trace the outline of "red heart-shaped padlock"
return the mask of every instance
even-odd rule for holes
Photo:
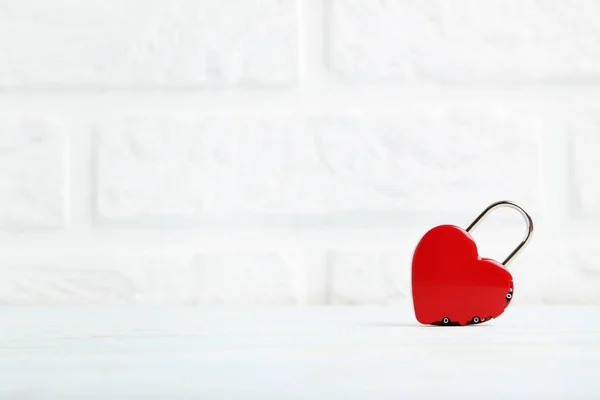
[[[412,292],[414,309],[417,320],[422,324],[439,325],[464,325],[477,324],[497,317],[503,313],[513,297],[513,279],[506,266],[516,253],[529,241],[533,227],[532,220],[522,208],[512,202],[500,201],[489,206],[466,230],[453,225],[440,225],[427,232],[416,247],[412,262]],[[508,206],[519,210],[526,219],[528,228],[526,237],[503,263],[480,257],[475,242],[469,233],[490,210],[502,206]]]

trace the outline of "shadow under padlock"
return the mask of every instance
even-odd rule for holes
[[[413,255],[412,264],[412,293],[415,316],[420,323],[429,325],[462,326],[486,322],[501,315],[510,303],[514,294],[513,278],[507,266],[529,241],[533,230],[533,221],[524,209],[510,201],[499,201],[488,206],[466,229],[453,225],[440,225],[428,231],[419,242]],[[526,221],[527,231],[523,240],[506,258],[502,263],[492,259],[480,257],[476,244],[470,233],[479,225],[488,213],[500,207],[509,207],[520,212]]]

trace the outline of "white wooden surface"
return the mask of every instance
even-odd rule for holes
[[[416,324],[410,308],[322,308],[222,309],[182,308],[46,309],[0,308],[0,399],[255,399],[396,399],[419,398],[552,398],[571,399],[600,398],[600,308],[526,308],[513,305],[501,318],[479,326],[463,327],[426,327]]]

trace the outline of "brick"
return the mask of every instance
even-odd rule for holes
[[[393,250],[375,250],[331,251],[328,258],[332,276],[331,289],[331,303],[337,305],[384,305],[407,304],[411,302],[411,269],[412,250],[405,249],[401,251]]]
[[[195,267],[201,283],[201,292],[199,302],[203,304],[224,305],[296,305],[301,303],[305,297],[304,278],[302,274],[302,257],[297,254],[278,252],[230,251],[226,252],[209,252],[197,254],[194,260]]]
[[[269,118],[200,118],[132,116],[100,123],[97,130],[97,207],[100,220],[166,226],[170,225],[212,223],[307,225],[322,224],[386,224],[407,212],[468,211],[469,215],[499,198],[510,198],[528,206],[537,202],[537,135],[539,131],[534,118],[523,112],[500,110],[489,111],[465,109],[402,115],[394,118],[373,118],[350,114],[331,118],[315,117],[304,120],[293,117]]]
[[[142,223],[169,224],[173,221],[235,219],[236,224],[265,219],[271,214],[279,215],[320,212],[323,208],[323,200],[319,192],[326,182],[311,137],[302,133],[302,122],[278,118],[262,119],[209,118],[200,120],[164,117],[136,117],[102,123],[98,128],[97,145],[98,157],[97,178],[98,182],[97,199],[98,214],[103,219],[122,221],[136,220]]]
[[[100,305],[129,304],[133,303],[133,289],[128,281],[121,272],[113,269],[107,269],[105,265],[99,268],[92,268],[88,259],[81,262],[87,268],[78,268],[71,266],[68,260],[49,260],[44,262],[32,262],[6,261],[2,263],[0,284],[2,288],[0,302],[5,305],[51,306],[66,305]]]
[[[219,0],[179,0],[169,1],[153,0],[111,1],[91,0],[83,4],[76,0],[60,0],[51,4],[34,0],[5,0],[0,8],[0,86],[12,87],[43,86],[69,87],[78,85],[120,87],[181,87],[190,85],[211,87],[253,85],[259,86],[288,85],[295,81],[297,66],[297,8],[294,0],[240,0],[224,2]]]
[[[393,119],[377,119],[355,116],[322,120],[310,124],[316,138],[321,163],[342,187],[350,189],[344,194],[354,197],[353,204],[346,205],[347,209],[364,210],[390,210],[416,212],[420,215],[438,211],[448,212],[455,211],[472,213],[494,201],[506,198],[513,199],[525,205],[538,203],[537,185],[539,178],[537,163],[539,148],[538,136],[540,128],[536,117],[524,110],[463,108],[439,110],[432,109],[425,111],[409,112]]]
[[[567,251],[561,246],[539,241],[534,237],[531,242],[511,262],[508,267],[513,276],[515,288],[512,305],[517,306],[521,304],[528,305],[533,304],[538,305],[549,304],[553,305],[560,304],[580,304],[580,293],[573,289],[580,285],[581,276],[575,267],[568,264]]]
[[[22,115],[13,115],[1,114],[0,119],[0,229],[52,228],[64,226],[66,221],[65,200],[65,184],[66,138],[64,134],[64,125],[58,120],[51,118]]]
[[[595,249],[581,245],[573,247],[567,247],[560,243],[537,242],[534,240],[527,246],[509,266],[514,278],[515,286],[515,295],[513,300],[515,304],[570,305],[600,305],[600,294],[598,290],[600,283],[600,270],[597,265],[597,261],[600,256],[600,252]]]
[[[591,305],[600,306],[600,292],[598,289],[600,286],[600,268],[598,264],[600,257],[600,250],[596,247],[577,247],[571,250],[569,254],[568,265],[574,276],[573,282],[560,282],[564,289],[562,290],[569,290],[573,299],[573,303],[580,305]]]
[[[329,22],[329,63],[333,71],[350,80],[386,80],[409,81],[417,80],[446,81],[509,81],[577,79],[600,76],[600,52],[596,44],[600,39],[600,7],[595,1],[556,2],[541,2],[533,0],[488,1],[466,0],[453,1],[451,5],[441,0],[426,1],[396,0],[377,1],[365,0],[333,0]]]
[[[600,156],[598,152],[600,148],[600,135],[597,133],[600,128],[600,112],[597,116],[589,115],[575,117],[571,124],[570,130],[572,142],[570,158],[572,165],[574,188],[575,192],[571,199],[573,203],[572,209],[579,213],[600,215],[600,186],[598,178],[600,175]]]
[[[192,257],[177,255],[148,255],[128,256],[117,258],[113,261],[117,269],[123,273],[130,283],[134,293],[134,304],[179,305],[188,305],[197,304],[201,285],[197,272],[192,262]]]
[[[47,256],[43,261],[33,260],[3,259],[0,265],[0,304],[9,305],[39,305],[48,306],[97,305],[192,304],[196,302],[198,285],[190,261],[177,257],[133,255],[110,256],[105,255]]]

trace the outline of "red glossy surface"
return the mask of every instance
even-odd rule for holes
[[[496,317],[503,313],[510,300],[506,296],[512,298],[513,283],[511,273],[500,263],[490,259],[481,258],[478,254],[477,247],[471,235],[461,228],[453,225],[443,225],[434,228],[425,234],[417,246],[413,256],[412,267],[412,291],[415,314],[418,321],[423,324],[445,325],[442,321],[446,318],[450,320],[449,325],[464,325],[483,322]],[[479,318],[479,322],[474,322],[473,317]]]

